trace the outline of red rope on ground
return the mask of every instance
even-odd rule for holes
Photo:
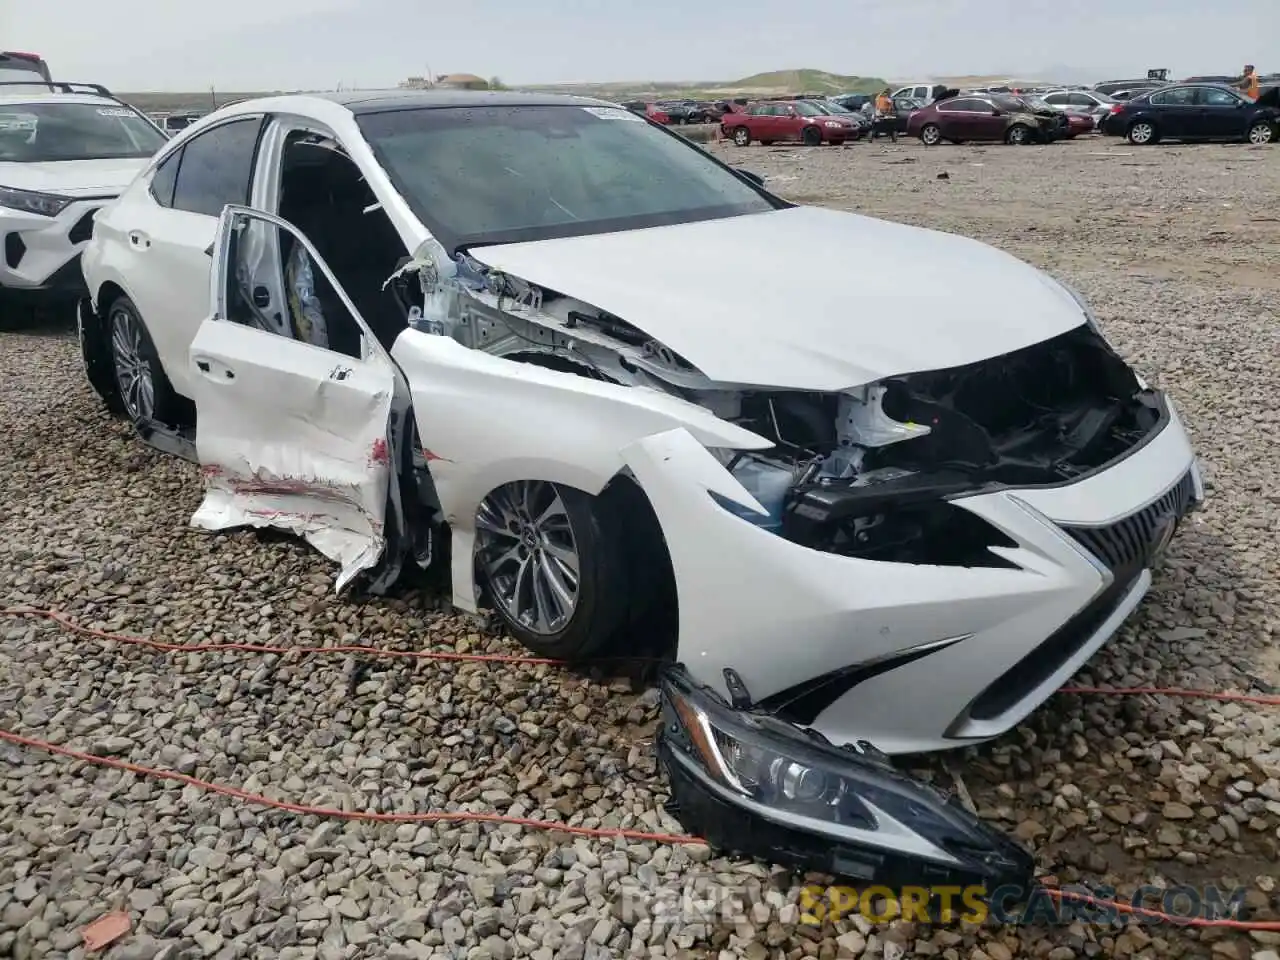
[[[582,827],[551,821],[489,813],[467,812],[384,813],[353,811],[281,801],[260,794],[171,771],[89,753],[0,729],[0,741],[142,776],[176,782],[247,803],[295,814],[347,820],[387,823],[481,822],[595,838],[618,838],[671,845],[705,844],[704,840],[691,836],[634,830]],[[469,654],[441,651],[396,651],[357,645],[319,647],[232,643],[183,644],[94,629],[78,623],[58,611],[27,607],[0,608],[0,616],[47,619],[77,633],[101,640],[144,647],[162,652],[209,652],[226,651],[279,655],[329,653],[393,657],[441,661],[542,664],[562,664],[556,659],[513,655]],[[1185,927],[1222,928],[1244,931],[1280,931],[1280,921],[1249,921],[1203,918],[1182,918],[1149,909],[1045,886],[1045,894],[1059,901],[1069,900]],[[1115,696],[1157,695],[1280,706],[1280,697],[1249,694],[1152,687],[1122,688],[1064,687],[1062,693]]]

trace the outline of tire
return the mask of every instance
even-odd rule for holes
[[[820,146],[823,141],[822,132],[815,127],[809,126],[802,131],[801,142],[807,146]]]
[[[1129,125],[1125,135],[1127,140],[1132,144],[1138,146],[1150,145],[1156,143],[1159,137],[1154,123],[1147,120],[1137,120]]]
[[[751,142],[751,135],[749,129],[745,126],[741,126],[734,127],[733,134],[733,141],[736,146],[741,147],[748,146]]]
[[[1246,138],[1250,144],[1261,145],[1276,142],[1276,130],[1272,123],[1265,121],[1258,121],[1249,128]]]
[[[595,655],[629,619],[628,572],[621,518],[582,491],[543,481],[519,481],[501,486],[488,495],[477,510],[476,577],[492,607],[514,637],[538,656],[577,662]],[[576,584],[571,569],[577,565]]]
[[[1031,142],[1033,138],[1033,131],[1026,125],[1021,123],[1017,123],[1010,127],[1005,136],[1005,143],[1013,145],[1024,145]]]
[[[178,400],[160,362],[153,343],[136,307],[128,297],[122,295],[111,301],[106,308],[104,331],[109,346],[112,371],[122,410],[126,417],[135,421],[141,418],[167,425],[174,425],[180,421]]]
[[[941,129],[935,124],[926,124],[921,130],[919,136],[922,143],[926,146],[937,146],[942,140]]]
[[[77,331],[81,352],[82,366],[89,385],[102,401],[109,413],[115,416],[124,416],[125,412],[120,397],[111,351],[110,340],[99,317],[86,300],[83,305],[77,303]]]

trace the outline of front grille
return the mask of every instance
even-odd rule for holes
[[[92,236],[95,216],[97,212],[97,207],[85,213],[77,222],[68,233],[68,238],[71,243],[78,244],[88,241]]]
[[[1153,552],[1164,544],[1160,541],[1167,540],[1169,524],[1178,522],[1189,510],[1194,499],[1194,478],[1189,470],[1173,487],[1150,505],[1114,523],[1099,527],[1082,527],[1063,525],[1064,531],[1112,570],[1125,570],[1149,565]]]

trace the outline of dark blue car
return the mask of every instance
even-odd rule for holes
[[[1243,141],[1255,144],[1273,143],[1280,139],[1280,88],[1265,89],[1257,101],[1251,100],[1235,88],[1221,84],[1184,83],[1165,86],[1139,95],[1128,101],[1114,106],[1102,125],[1103,132],[1110,135],[1123,136],[1136,145],[1154,144],[1162,140],[1195,141]]]

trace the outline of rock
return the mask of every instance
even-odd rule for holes
[[[1187,805],[1175,801],[1167,803],[1162,807],[1162,814],[1166,819],[1173,820],[1187,820],[1195,818],[1195,812]]]

